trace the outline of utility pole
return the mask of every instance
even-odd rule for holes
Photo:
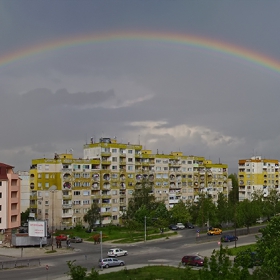
[[[146,215],[144,218],[144,242],[146,242]]]

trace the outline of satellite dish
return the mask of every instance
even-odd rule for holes
[[[53,185],[48,189],[51,190],[57,190],[57,187],[54,185]]]

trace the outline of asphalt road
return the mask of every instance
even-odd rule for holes
[[[68,255],[55,255],[45,256],[41,258],[41,266],[32,268],[20,268],[3,271],[0,271],[0,279],[6,280],[36,280],[47,279],[52,280],[64,276],[68,272],[67,261],[75,261],[76,264],[85,267],[89,270],[93,267],[98,268],[98,260],[101,256],[101,247],[103,258],[106,257],[109,248],[120,247],[128,251],[128,256],[120,257],[127,265],[136,264],[154,264],[179,265],[182,256],[188,254],[205,252],[206,249],[211,251],[220,248],[217,241],[219,237],[213,236],[213,239],[205,243],[196,244],[196,238],[197,234],[195,229],[186,229],[184,230],[180,230],[178,237],[174,237],[169,239],[164,239],[123,245],[119,246],[106,243],[96,245],[86,242],[82,243],[72,244],[75,249],[75,253]],[[245,236],[240,236],[237,244],[242,245],[255,242],[255,235],[249,235]],[[50,269],[46,270],[46,265],[48,265]]]

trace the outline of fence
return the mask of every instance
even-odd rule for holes
[[[4,261],[0,262],[0,270],[11,269],[15,268],[30,267],[34,267],[41,266],[41,259],[35,258],[37,259],[18,259],[10,261]]]

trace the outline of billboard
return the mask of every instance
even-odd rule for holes
[[[28,234],[29,236],[38,237],[43,237],[47,236],[47,225],[46,221],[29,221],[28,224]]]

